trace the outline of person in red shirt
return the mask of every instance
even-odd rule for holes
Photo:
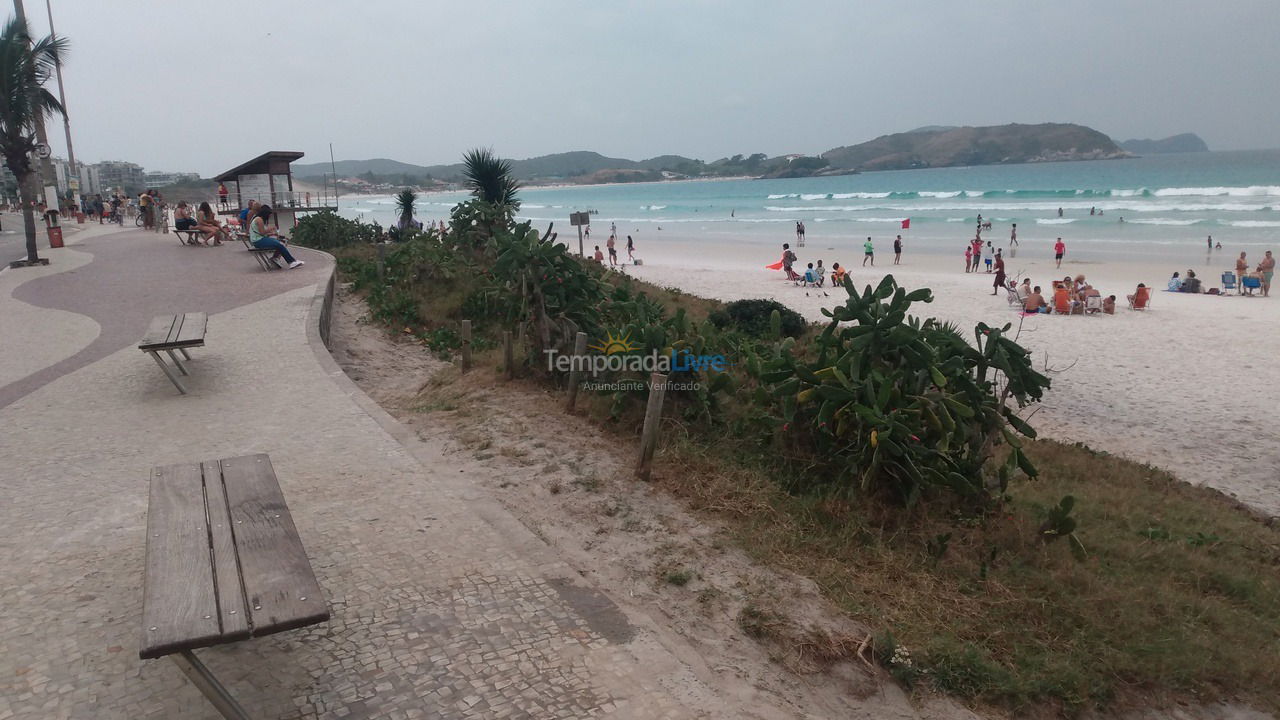
[[[1056,263],[1056,267],[1060,268],[1063,257],[1065,253],[1065,245],[1060,237],[1059,237],[1055,243],[1054,248]]]

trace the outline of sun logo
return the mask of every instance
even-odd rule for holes
[[[590,349],[595,350],[606,355],[631,353],[639,348],[630,342],[630,333],[620,337],[614,336],[610,330],[606,335],[606,339],[598,344],[589,346]]]

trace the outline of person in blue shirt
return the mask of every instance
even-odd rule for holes
[[[804,281],[806,285],[810,285],[817,286],[818,277],[815,271],[813,263],[808,263],[806,271],[804,275]]]
[[[1179,272],[1175,271],[1172,276],[1167,285],[1167,291],[1180,292],[1183,284],[1183,282],[1180,276]]]

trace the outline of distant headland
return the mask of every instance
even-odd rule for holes
[[[591,151],[564,152],[511,162],[515,176],[528,185],[617,183],[736,177],[765,178],[793,178],[852,174],[865,171],[1106,159],[1132,157],[1133,153],[1118,145],[1105,134],[1083,125],[1056,123],[975,127],[930,126],[880,137],[859,144],[834,148],[818,155],[788,154],[769,158],[766,154],[736,155],[709,162],[677,155],[665,155],[639,161],[605,156]],[[426,188],[446,187],[462,180],[462,164],[420,166],[387,159],[366,160],[294,165],[296,177],[317,180],[336,171],[341,183],[354,190],[382,191],[408,185]]]

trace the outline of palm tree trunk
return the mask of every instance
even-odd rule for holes
[[[27,254],[27,263],[36,264],[40,261],[37,245],[37,232],[33,205],[37,198],[37,194],[33,186],[38,176],[35,172],[29,170],[17,178],[19,195],[24,223]]]

